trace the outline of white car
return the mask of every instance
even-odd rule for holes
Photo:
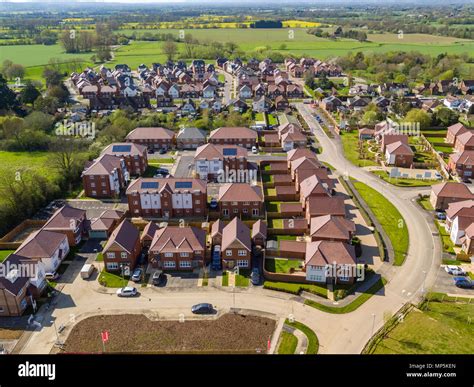
[[[138,295],[138,292],[136,288],[134,287],[130,287],[126,286],[128,287],[124,287],[117,290],[116,294],[120,297],[133,297]]]
[[[252,152],[253,154],[257,154],[258,152],[258,150],[256,146],[253,146],[252,148]]]
[[[449,265],[445,266],[445,271],[450,274],[453,275],[460,276],[466,275],[466,273],[461,267],[453,265]]]

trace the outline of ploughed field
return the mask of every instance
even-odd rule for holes
[[[105,345],[105,353],[223,353],[265,353],[268,340],[272,335],[276,326],[276,321],[269,318],[231,314],[226,314],[215,320],[187,320],[183,322],[173,321],[153,321],[142,315],[127,314],[129,315],[108,315],[91,317],[81,321],[73,328],[65,343],[63,351],[67,353],[98,353],[102,352],[101,332],[105,330],[109,331],[109,340]]]

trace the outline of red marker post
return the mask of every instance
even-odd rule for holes
[[[109,339],[109,332],[107,331],[103,331],[102,333],[101,331],[101,336],[103,347],[103,351],[105,354],[105,344]]]

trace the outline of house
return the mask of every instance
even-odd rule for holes
[[[124,159],[113,155],[103,154],[95,160],[87,164],[81,176],[82,176],[83,185],[85,196],[95,198],[115,198],[120,196],[120,194],[125,188],[130,178]]]
[[[259,220],[253,224],[252,229],[252,235],[251,235],[253,243],[257,246],[264,248],[266,244],[267,234],[267,225],[263,220]]]
[[[352,284],[355,280],[355,269],[357,262],[355,255],[354,247],[342,242],[321,240],[307,243],[306,250],[304,267],[306,272],[306,277],[307,281],[331,284],[332,283],[339,283]]]
[[[324,240],[345,242],[349,244],[356,230],[354,222],[345,218],[331,215],[322,216],[311,218],[310,229],[310,236],[312,241]]]
[[[149,149],[170,149],[174,147],[175,139],[175,133],[171,130],[161,127],[138,127],[127,134],[126,138],[126,142],[130,142],[146,146]]]
[[[221,127],[211,131],[208,141],[210,143],[218,145],[223,145],[227,144],[232,145],[238,145],[249,149],[257,145],[258,136],[256,131],[245,127]]]
[[[291,162],[298,159],[303,158],[311,159],[317,162],[318,162],[318,160],[317,156],[314,152],[307,148],[296,148],[287,152],[288,169],[289,168],[291,167]]]
[[[219,219],[213,223],[211,227],[211,233],[212,245],[214,246],[223,244],[222,243],[222,233],[225,226],[225,223],[220,219]]]
[[[163,270],[168,270],[189,271],[204,266],[206,253],[206,231],[195,227],[187,227],[167,226],[156,231],[149,249],[149,259],[153,268],[159,268]]]
[[[214,98],[215,96],[216,88],[213,86],[209,84],[204,87],[203,86],[202,92],[203,98],[210,99]]]
[[[79,244],[84,236],[89,235],[86,226],[87,219],[85,210],[74,208],[68,205],[64,205],[53,214],[42,228],[44,230],[62,233],[67,236],[68,240],[69,246],[75,246]]]
[[[330,190],[328,184],[320,180],[316,175],[312,175],[301,182],[299,186],[300,202],[304,208],[306,202],[309,197],[324,197],[331,196]]]
[[[207,186],[206,182],[200,179],[186,178],[140,178],[131,182],[126,192],[130,214],[135,217],[140,216],[145,217],[162,218],[191,217],[201,217],[206,215],[207,209]]]
[[[156,232],[159,228],[157,224],[153,221],[149,221],[145,226],[140,236],[140,241],[143,249],[149,249],[150,246],[153,240],[154,236]]]
[[[470,150],[466,150],[468,151],[459,152],[451,154],[449,158],[448,166],[448,170],[452,173],[456,173],[461,179],[468,178],[473,178],[474,158],[474,151]]]
[[[354,98],[350,98],[348,101],[348,107],[354,111],[358,111],[362,110],[367,107],[370,102],[370,99],[359,96],[355,96]]]
[[[319,169],[321,165],[319,161],[312,158],[303,157],[299,157],[301,158],[291,161],[290,170],[292,179],[296,181],[296,176],[299,171],[306,170],[314,170]]]
[[[385,161],[387,165],[394,165],[398,167],[409,168],[413,165],[414,157],[414,153],[409,145],[406,144],[401,141],[397,141],[386,146],[385,157]]]
[[[474,80],[462,80],[459,86],[459,90],[464,94],[474,94]]]
[[[247,162],[248,152],[246,148],[235,145],[216,145],[209,143],[210,144],[203,145],[197,148],[194,158],[196,170],[202,180],[216,180],[220,177],[222,181],[220,182],[226,182],[225,173],[229,173],[231,171],[246,171],[248,168]],[[250,178],[249,174],[246,179]]]
[[[259,217],[263,215],[263,210],[264,198],[260,186],[253,186],[247,183],[229,183],[224,185],[220,186],[219,190],[218,201],[219,209],[221,216],[228,218],[229,217]]]
[[[177,148],[181,150],[186,149],[196,149],[200,146],[206,143],[206,133],[204,130],[193,127],[185,127],[180,129],[176,137]]]
[[[4,317],[21,316],[29,305],[30,297],[28,293],[28,289],[30,286],[30,280],[26,275],[22,275],[18,269],[12,269],[0,277],[0,317]],[[8,258],[6,263],[0,264],[0,266],[8,267]]]
[[[449,204],[446,210],[446,222],[445,227],[447,231],[451,232],[452,230],[453,224],[456,218],[459,217],[468,218],[466,217],[472,218],[474,210],[474,199],[469,199],[452,203]]]
[[[299,99],[304,98],[304,92],[300,85],[294,84],[289,84],[286,89],[286,94],[287,98],[292,99]]]
[[[187,115],[191,115],[196,113],[196,107],[195,102],[191,99],[187,98],[189,99],[184,99],[179,107],[179,111],[180,110],[182,114]]]
[[[461,207],[461,203],[465,202],[459,202],[452,205],[450,207],[446,213],[447,217],[449,216],[449,224],[450,238],[454,245],[462,245],[462,240],[465,235],[465,231],[470,225],[474,223],[474,206],[471,200],[467,201],[465,206]],[[458,207],[454,214],[453,207]],[[448,226],[448,220],[447,223]]]
[[[455,145],[457,136],[458,136],[467,132],[468,132],[468,129],[461,123],[457,123],[453,125],[452,125],[447,128],[446,141],[448,144]]]
[[[474,222],[465,229],[465,236],[462,241],[462,250],[467,254],[472,257],[474,254]]]
[[[330,112],[336,112],[338,108],[342,106],[343,104],[341,100],[334,96],[329,96],[331,97],[324,98],[321,102],[320,106],[326,110]]]
[[[243,84],[238,90],[238,92],[239,98],[244,99],[248,99],[252,98],[253,94],[252,89],[249,85]]]
[[[430,202],[434,209],[439,210],[446,210],[451,203],[474,199],[474,196],[466,185],[462,183],[450,182],[444,182],[432,186],[431,191],[430,198]]]
[[[263,95],[261,96],[256,96],[252,103],[252,107],[253,111],[258,112],[267,112],[271,110],[273,106],[273,103],[271,99]]]
[[[121,211],[115,210],[104,210],[99,216],[90,220],[89,233],[89,238],[94,239],[101,239],[105,240],[109,238],[112,232],[115,228],[125,217],[125,213]]]
[[[381,148],[384,153],[386,152],[386,147],[389,145],[400,141],[401,142],[406,145],[410,144],[409,143],[409,140],[407,135],[403,134],[384,134],[382,138]]]
[[[312,218],[320,216],[329,215],[344,217],[346,216],[346,211],[344,202],[344,198],[339,196],[335,196],[329,197],[309,197],[306,202],[305,211],[305,217],[309,225]]]
[[[17,271],[19,276],[26,276],[29,280],[29,285],[27,291],[27,295],[36,299],[42,296],[48,285],[46,278],[46,273],[44,264],[41,261],[21,256],[14,253],[8,256],[0,265],[4,270],[4,274],[0,277],[8,277],[8,273],[14,274],[11,271]]]
[[[245,112],[248,108],[248,107],[247,103],[243,100],[239,98],[229,101],[228,106],[230,110],[236,111],[241,113]]]
[[[289,102],[287,98],[281,95],[275,98],[275,109],[278,110],[285,110],[289,108]]]
[[[234,217],[233,220],[224,227],[222,233],[222,238],[221,255],[223,267],[225,269],[231,269],[235,267],[244,268],[251,268],[251,235],[250,230],[238,217]]]
[[[390,104],[390,100],[387,98],[383,96],[377,96],[373,101],[374,105],[383,110],[386,110]]]
[[[67,236],[63,233],[44,230],[39,230],[29,235],[15,252],[15,254],[31,259],[42,262],[46,273],[55,273],[62,261],[68,254],[70,249]]]
[[[139,175],[143,174],[148,166],[147,152],[147,148],[146,146],[134,143],[113,143],[109,145],[103,150],[101,154],[106,154],[115,156],[124,159],[127,171],[131,175]]]
[[[133,269],[135,268],[138,257],[141,251],[140,237],[138,229],[125,218],[112,233],[102,251],[103,258],[106,271],[113,272],[119,271],[124,275],[130,275]]]
[[[469,131],[469,130],[465,132],[456,136],[456,138],[454,146],[455,151],[460,152],[462,152],[466,150],[474,150],[474,131]]]

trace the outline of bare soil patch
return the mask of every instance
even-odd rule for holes
[[[276,328],[276,321],[269,318],[231,314],[226,314],[215,320],[187,320],[182,323],[175,321],[151,321],[145,315],[116,315],[94,316],[81,321],[73,328],[65,343],[63,352],[74,353],[102,353],[101,332],[105,330],[109,331],[109,339],[105,349],[107,353],[254,353],[258,352],[265,353],[268,341]]]

